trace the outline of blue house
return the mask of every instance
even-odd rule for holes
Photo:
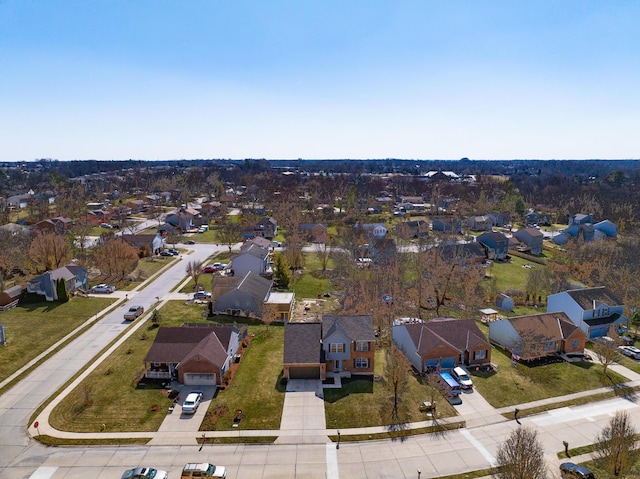
[[[477,243],[481,244],[485,250],[488,259],[494,259],[503,260],[507,258],[508,252],[508,238],[503,234],[499,232],[484,232],[476,238]]]
[[[593,225],[593,227],[597,236],[612,238],[617,236],[617,226],[612,222],[608,220],[603,220]]]
[[[67,285],[67,290],[71,294],[77,290],[88,290],[88,279],[87,270],[78,265],[70,264],[45,273],[27,282],[27,292],[42,295],[46,301],[55,301],[58,299],[57,292],[57,281],[65,281]]]
[[[564,312],[570,319],[576,325],[591,339],[608,335],[610,328],[615,328],[618,333],[623,333],[628,329],[630,320],[624,316],[624,303],[605,287],[594,287],[565,291],[547,296],[547,312]]]

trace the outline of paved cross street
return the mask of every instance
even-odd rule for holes
[[[248,444],[202,445],[199,427],[213,392],[204,388],[204,401],[194,416],[181,415],[178,408],[166,418],[158,431],[141,433],[70,433],[53,429],[48,422],[48,415],[59,399],[69,392],[97,363],[87,364],[95,355],[114,340],[134,331],[142,322],[125,323],[121,317],[132,300],[149,311],[152,305],[168,300],[185,298],[184,294],[171,292],[185,277],[185,261],[179,259],[140,290],[113,294],[117,299],[89,329],[43,363],[0,397],[0,479],[68,479],[77,478],[118,479],[126,468],[144,465],[166,470],[170,477],[178,477],[185,462],[210,462],[227,467],[229,479],[304,478],[314,479],[389,478],[417,478],[427,478],[490,468],[495,464],[495,454],[498,447],[518,424],[501,415],[523,405],[495,410],[476,391],[463,393],[462,405],[456,406],[459,416],[442,421],[458,422],[464,420],[466,427],[436,434],[423,434],[394,440],[344,441],[351,434],[372,434],[385,431],[384,426],[353,430],[340,428],[341,440],[339,446],[328,437],[337,435],[338,430],[326,427],[321,384],[317,381],[291,380],[287,387],[280,430],[258,431],[205,432],[206,437],[223,436],[277,436],[273,444]],[[627,410],[636,424],[640,424],[640,409],[633,399],[621,397],[573,407],[566,407],[519,419],[521,424],[533,427],[538,431],[552,475],[558,478],[556,452],[563,450],[563,441],[567,441],[572,448],[592,443],[595,436],[617,410]],[[71,439],[149,438],[148,444],[127,446],[73,446],[47,447],[32,438],[39,434]],[[186,259],[204,260],[217,251],[226,250],[226,246],[200,244],[191,246]],[[28,423],[33,412],[79,371],[84,371],[82,375],[53,400],[37,417],[38,427]],[[611,365],[612,369],[629,378],[631,386],[640,384],[640,375],[618,365]],[[407,425],[412,429],[432,425],[430,421]],[[537,402],[532,405],[566,399],[561,397]],[[98,361],[109,355],[110,349]]]

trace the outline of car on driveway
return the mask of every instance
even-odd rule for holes
[[[217,268],[212,265],[207,265],[202,268],[202,273],[212,273],[218,270]]]
[[[182,406],[182,412],[186,414],[193,414],[196,412],[199,405],[202,400],[203,396],[203,392],[198,390],[189,393],[185,399]]]
[[[103,223],[99,225],[101,226],[99,227],[107,229],[111,229],[114,227],[110,224],[106,223]]]
[[[144,312],[144,307],[140,306],[131,306],[128,311],[124,314],[124,319],[128,321],[132,321],[136,319],[141,316]]]
[[[116,288],[114,286],[105,284],[100,284],[93,286],[90,290],[91,293],[100,294],[109,294],[114,292]]]
[[[166,471],[158,470],[154,468],[146,467],[139,467],[125,471],[121,477],[121,479],[167,479],[168,475]]]
[[[619,346],[619,350],[625,355],[629,357],[637,360],[640,359],[640,351],[637,347],[631,346]]]
[[[194,300],[207,300],[212,297],[210,292],[203,291],[199,291],[195,293],[194,294]]]
[[[473,385],[472,381],[467,371],[459,366],[452,369],[452,375],[460,385],[464,389],[472,389]]]
[[[160,256],[168,257],[171,256],[175,256],[167,250],[163,250],[160,252]]]

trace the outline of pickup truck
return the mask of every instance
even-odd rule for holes
[[[129,309],[124,315],[124,319],[128,321],[132,321],[136,319],[141,316],[144,312],[144,308],[141,306],[133,306],[129,308]]]

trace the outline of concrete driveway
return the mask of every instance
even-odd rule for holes
[[[325,444],[328,440],[326,433],[326,422],[321,380],[309,380],[297,379],[288,381],[286,390],[279,435],[276,444]]]

